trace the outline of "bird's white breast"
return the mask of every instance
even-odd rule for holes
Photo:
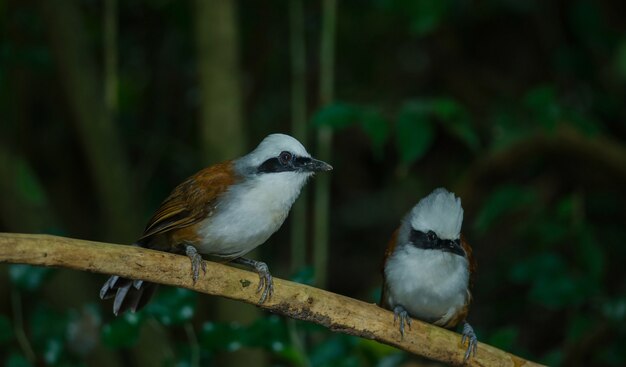
[[[213,215],[205,220],[202,224],[199,233],[203,239],[197,250],[204,254],[233,258],[241,256],[263,243],[281,226],[287,216],[290,209],[310,175],[293,172],[282,172],[280,173],[264,174],[248,178],[243,182],[233,186],[218,203]]]
[[[388,290],[388,301],[392,308],[399,304],[405,308],[413,317],[438,324],[443,325],[461,309],[466,302],[469,276],[468,261],[463,257],[442,251],[421,249],[409,245],[397,248],[387,261],[384,268]]]

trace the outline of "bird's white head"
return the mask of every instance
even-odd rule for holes
[[[327,171],[332,170],[332,166],[324,162],[312,158],[301,143],[293,137],[283,134],[270,134],[252,152],[241,158],[235,161],[235,166],[239,173],[247,176],[254,175],[287,172],[298,173],[304,175],[309,176],[318,171]]]
[[[420,200],[404,218],[398,236],[398,242],[399,248],[408,245],[426,250],[433,249],[464,255],[460,245],[460,235],[463,217],[463,209],[461,205],[461,200],[452,193],[442,188],[438,188],[424,198]]]
[[[442,240],[456,240],[460,238],[461,229],[463,218],[463,209],[461,205],[461,199],[457,197],[452,193],[443,188],[439,188],[420,200],[405,217],[403,225],[425,233],[432,231]]]

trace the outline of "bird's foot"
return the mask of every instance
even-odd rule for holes
[[[190,258],[191,263],[193,284],[195,284],[199,277],[199,272],[201,268],[205,275],[206,273],[206,264],[203,260],[202,256],[200,255],[195,247],[191,245],[186,245],[185,250],[186,255]]]
[[[259,276],[259,285],[257,288],[257,293],[262,292],[259,304],[263,304],[269,297],[270,299],[273,294],[273,278],[269,271],[268,266],[263,262],[256,262],[255,269]]]
[[[464,358],[465,363],[471,356],[475,356],[477,351],[477,347],[478,341],[477,337],[473,329],[470,324],[464,321],[462,336],[461,342],[464,346],[467,339],[467,349]]]
[[[408,325],[409,329],[411,328],[411,318],[408,313],[402,306],[398,305],[396,306],[395,306],[393,310],[394,314],[394,325],[399,318],[399,323],[400,323],[399,327],[402,338],[404,337],[404,334],[405,324]]]
[[[269,271],[268,266],[263,262],[245,258],[241,257],[233,260],[233,262],[253,268],[259,276],[259,285],[257,289],[257,293],[262,292],[258,304],[262,304],[273,295],[274,291],[273,284],[273,278]]]

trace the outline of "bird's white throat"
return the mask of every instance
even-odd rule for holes
[[[275,232],[280,228],[305,183],[312,174],[299,172],[279,172],[281,173],[261,174],[247,177],[241,182],[234,185],[224,195],[218,204],[215,216],[207,218],[203,223],[199,232],[203,239],[198,249],[201,253],[231,258],[240,257],[263,243]]]
[[[403,306],[412,316],[430,322],[443,325],[463,307],[468,296],[469,269],[467,258],[450,253],[437,250],[417,248],[411,245],[404,245],[397,248],[387,261],[384,268],[388,290],[388,301],[392,309],[397,305]]]

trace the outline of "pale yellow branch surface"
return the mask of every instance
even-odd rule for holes
[[[201,276],[197,283],[193,286],[190,271],[190,262],[187,257],[134,247],[45,235],[0,233],[0,263],[16,263],[60,267],[107,274],[112,274],[190,289],[198,292],[225,297],[255,305],[260,297],[256,292],[259,277],[254,273],[219,263],[207,262],[206,274]],[[460,344],[461,338],[459,334],[415,320],[403,339],[393,321],[393,313],[375,305],[305,285],[274,278],[275,293],[272,298],[260,307],[274,313],[322,325],[333,331],[375,340],[424,357],[451,364],[461,365],[465,348]],[[477,354],[467,365],[476,366],[539,366],[534,363],[479,342]],[[99,291],[94,289],[94,296]]]

